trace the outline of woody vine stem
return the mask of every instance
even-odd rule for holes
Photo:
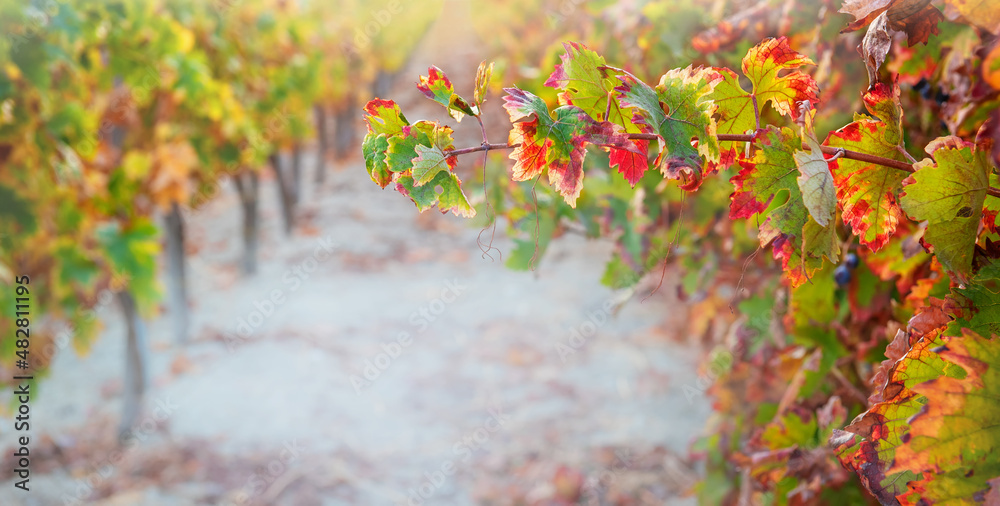
[[[853,160],[881,165],[912,173],[917,172],[912,164],[900,161],[865,153],[827,146],[821,146],[822,153]],[[470,147],[454,150],[447,153],[451,157],[475,152],[517,148],[520,144],[498,143],[492,144],[485,141],[479,146]],[[755,136],[750,134],[721,134],[716,136],[719,141],[746,142],[753,142]],[[627,138],[642,140],[658,140],[657,134],[641,133],[630,133]],[[992,187],[987,187],[987,194],[996,197],[1000,198],[1000,189]],[[808,150],[808,146],[803,145],[803,149]]]

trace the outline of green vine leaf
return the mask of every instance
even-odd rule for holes
[[[811,59],[791,49],[786,37],[766,39],[749,50],[742,62],[742,71],[752,84],[752,89],[748,92],[743,89],[735,72],[725,68],[714,68],[721,78],[709,97],[718,107],[718,134],[744,134],[758,128],[758,117],[762,107],[768,103],[781,114],[797,119],[799,112],[798,103],[808,100],[813,104],[818,103],[818,85],[809,75],[797,69],[805,65],[816,65]],[[738,142],[722,142],[722,149],[735,151]]]
[[[458,161],[453,156],[449,156],[440,148],[436,146],[431,146],[417,145],[415,151],[418,156],[412,159],[412,173],[414,180],[414,185],[419,186],[431,181],[440,171],[451,172]]]
[[[975,145],[955,137],[947,137],[934,140],[925,149],[934,159],[925,159],[915,164],[916,172],[903,181],[903,193],[900,198],[900,205],[913,219],[928,222],[923,241],[932,247],[942,265],[962,283],[966,283],[971,273],[973,254],[983,214],[983,210],[991,169],[988,152],[975,149]]]
[[[450,211],[457,216],[469,218],[476,216],[476,212],[463,192],[460,179],[454,174],[444,171],[438,171],[432,180],[422,185],[415,184],[414,179],[411,175],[402,175],[397,177],[396,184],[397,191],[411,198],[421,212],[436,206],[444,213]]]
[[[372,180],[384,189],[392,180],[392,173],[387,162],[387,152],[389,148],[389,138],[399,135],[409,124],[394,101],[390,100],[375,99],[368,102],[364,108],[366,114],[364,118],[367,126],[367,133],[362,144],[362,150],[367,170]]]
[[[635,109],[633,122],[642,127],[643,131],[658,135],[662,148],[655,162],[666,178],[679,180],[684,190],[693,191],[700,186],[704,176],[702,157],[714,162],[718,161],[720,156],[719,144],[716,135],[716,125],[712,116],[716,106],[707,98],[718,80],[718,74],[710,70],[689,67],[684,69],[675,69],[664,74],[655,89],[628,74],[619,76],[622,84],[616,88],[621,105]]]
[[[775,259],[782,259],[783,269],[793,286],[798,286],[806,281],[823,266],[824,257],[835,261],[839,255],[836,233],[832,225],[824,226],[812,218],[806,208],[797,178],[799,173],[793,154],[796,148],[801,146],[801,139],[791,129],[770,127],[759,134],[756,140],[760,148],[752,159],[740,161],[741,171],[730,180],[736,188],[731,196],[730,215],[731,219],[750,218],[757,214],[765,219],[758,225],[758,238],[761,246],[773,245]]]

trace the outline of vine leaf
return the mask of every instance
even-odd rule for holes
[[[965,377],[946,376],[914,385],[911,390],[927,398],[926,405],[909,420],[910,431],[904,444],[897,448],[894,463],[889,472],[904,469],[923,473],[923,479],[909,483],[910,492],[902,499],[916,503],[933,503],[964,500],[971,504],[991,488],[987,480],[1000,476],[1000,462],[995,458],[1000,451],[1000,344],[1000,338],[987,339],[965,328],[960,336],[944,338],[944,346],[937,351],[942,359],[963,368]]]
[[[415,186],[420,186],[432,180],[441,170],[450,172],[453,169],[457,162],[454,156],[447,156],[439,147],[433,146],[416,145],[415,150],[418,156],[412,159],[412,174]]]
[[[900,205],[913,219],[928,222],[923,241],[931,246],[942,265],[963,283],[967,283],[972,267],[972,259],[980,224],[991,170],[988,152],[975,149],[975,145],[955,137],[944,137],[932,141],[925,149],[934,159],[925,159],[915,164],[916,172],[903,181],[904,192],[900,197]]]
[[[794,151],[793,157],[800,173],[797,179],[798,184],[803,196],[804,203],[811,216],[820,226],[827,227],[832,220],[836,211],[836,192],[832,174],[827,161],[813,130],[812,121],[813,112],[809,111],[804,115],[805,123],[803,129],[803,138],[811,150],[807,152],[799,150]]]
[[[535,178],[547,169],[551,185],[560,193],[571,207],[575,206],[583,185],[583,161],[585,157],[587,144],[638,152],[638,148],[622,130],[621,126],[606,122],[598,122],[581,109],[572,105],[560,107],[549,113],[546,103],[535,95],[517,88],[506,88],[505,106],[514,125],[509,137],[509,144],[520,144],[508,157],[516,161],[512,171],[514,181],[523,181]]]
[[[428,76],[420,76],[417,87],[425,96],[447,108],[449,113],[455,120],[460,122],[464,115],[478,116],[478,111],[454,91],[454,87],[448,77],[437,67],[432,65],[428,69]]]
[[[443,213],[450,211],[457,216],[470,218],[475,216],[476,212],[462,191],[460,179],[454,174],[444,171],[439,171],[435,177],[425,184],[421,185],[415,185],[413,177],[409,175],[401,175],[396,178],[397,191],[411,198],[421,212],[437,205]]]
[[[739,161],[742,168],[731,180],[735,187],[735,192],[731,195],[730,218],[749,218],[755,215],[765,216],[764,221],[759,225],[758,238],[762,247],[772,243],[775,258],[782,260],[783,269],[793,286],[799,286],[822,267],[824,257],[835,260],[839,257],[836,234],[833,225],[823,226],[810,216],[804,202],[797,178],[798,172],[792,151],[801,146],[801,139],[789,128],[779,130],[775,127],[769,127],[758,134],[757,144],[761,147],[752,159]]]
[[[389,171],[399,173],[408,173],[412,170],[414,161],[419,155],[417,150],[418,146],[431,147],[436,147],[442,151],[454,150],[452,136],[453,130],[447,126],[439,125],[435,122],[421,120],[414,124],[403,127],[399,134],[388,138],[388,148],[386,152],[386,161]]]
[[[366,104],[364,109],[368,132],[363,141],[362,150],[368,172],[372,180],[384,189],[392,180],[392,173],[389,169],[386,160],[386,153],[389,147],[388,138],[400,134],[403,128],[409,125],[396,103],[391,100],[374,99]]]
[[[786,37],[766,39],[748,51],[742,62],[742,72],[753,84],[749,93],[740,86],[738,76],[732,70],[721,68],[714,69],[722,77],[709,97],[718,105],[718,134],[743,134],[758,127],[759,108],[768,103],[781,114],[797,120],[799,113],[797,103],[807,100],[814,105],[818,100],[818,85],[809,75],[797,69],[805,65],[816,65],[811,59],[791,49]],[[737,142],[723,142],[723,149],[736,149]],[[784,75],[778,76],[780,71],[787,71]]]
[[[908,173],[902,170],[868,162],[841,158],[830,162],[837,191],[837,198],[843,208],[843,219],[859,238],[861,243],[875,251],[885,245],[903,217],[896,195]],[[867,109],[875,118],[855,114],[855,121],[836,131],[829,134],[824,144],[833,147],[839,147],[900,161],[906,161],[903,149],[902,114],[898,99],[899,87],[879,83],[864,94],[863,99]]]
[[[447,155],[454,149],[451,127],[428,121],[419,121],[411,125],[402,114],[397,104],[390,100],[374,99],[365,106],[365,120],[369,128],[362,145],[366,166],[372,179],[383,188],[393,182],[398,192],[411,198],[421,212],[437,205],[442,212],[450,211],[457,216],[474,217],[476,212],[461,189],[461,181],[452,171],[456,163],[455,157]]]
[[[563,91],[558,95],[560,105],[575,105],[594,118],[622,125],[626,133],[637,133],[644,132],[643,128],[632,121],[632,114],[619,103],[615,89],[618,82],[612,71],[622,72],[607,66],[604,58],[584,45],[576,42],[568,42],[563,44],[566,51],[561,57],[562,63],[556,65],[554,70],[544,84]],[[610,148],[610,165],[617,168],[633,188],[649,167],[648,156],[649,141],[636,139],[633,143],[638,151]]]
[[[492,77],[494,66],[494,62],[490,62],[487,66],[485,59],[478,67],[475,80],[474,101],[478,109],[485,102],[488,90]]]
[[[712,116],[715,106],[708,98],[719,78],[717,73],[711,70],[688,67],[683,69],[674,69],[663,75],[655,89],[628,74],[618,76],[622,84],[615,88],[622,106],[634,108],[632,121],[645,132],[658,134],[662,148],[655,162],[665,177],[680,180],[682,189],[693,191],[699,187],[703,179],[702,156],[714,163],[720,159],[720,149],[716,134],[716,124]]]
[[[636,152],[620,149],[613,148],[610,150],[609,161],[611,167],[618,167],[619,171],[630,184],[633,188],[649,168],[648,154],[649,146],[649,141],[641,139],[632,139],[638,151]]]
[[[896,0],[845,0],[841,8],[838,12],[851,15],[855,17],[855,21],[848,25],[841,33],[856,30],[872,21],[876,17],[887,10]]]
[[[613,99],[608,117],[604,118],[608,105],[608,99],[617,82],[613,77],[607,75],[605,59],[596,52],[577,42],[567,42],[563,44],[566,52],[561,55],[562,63],[555,65],[554,70],[545,82],[545,86],[563,90],[558,95],[560,105],[575,105],[596,119],[620,123],[624,116],[619,106]]]
[[[966,286],[954,288],[948,300],[948,309],[955,316],[955,321],[951,323],[951,333],[958,334],[958,329],[967,328],[982,335],[1000,335],[1000,261],[993,261],[981,267]]]
[[[1000,216],[1000,198],[992,195],[987,195],[983,210],[983,226],[992,233],[996,233],[1000,230],[998,216]],[[1000,177],[995,174],[990,174],[990,186],[995,188],[1000,186]]]
[[[835,431],[831,441],[842,464],[856,472],[866,488],[884,504],[900,504],[895,497],[904,492],[908,481],[919,478],[919,474],[912,471],[891,469],[897,450],[906,438],[910,427],[907,420],[920,411],[926,402],[927,398],[911,389],[916,384],[935,379],[947,374],[958,374],[955,367],[942,359],[932,350],[943,344],[940,338],[944,322],[939,322],[941,326],[922,334],[910,324],[906,332],[900,331],[886,350],[887,357],[894,362],[882,376],[883,382],[877,385],[878,390],[870,399],[871,407],[856,418],[842,431]]]
[[[394,174],[393,178],[398,192],[409,197],[421,212],[436,206],[444,213],[450,211],[457,216],[472,217],[477,213],[462,190],[460,179],[451,171],[457,161],[446,153],[453,150],[452,128],[429,121],[419,121],[412,125],[403,127],[399,134],[388,139],[388,147],[386,158],[388,167]]]
[[[875,18],[869,27],[863,39],[859,49],[867,69],[869,80],[869,86],[873,86],[880,81],[878,70],[884,62],[892,46],[892,33],[888,28],[888,20],[886,14],[884,13]]]
[[[990,335],[1000,330],[1000,261],[982,266],[966,288],[955,287],[945,300],[929,298],[929,305],[918,310],[908,323],[906,331],[900,331],[886,350],[887,361],[883,362],[875,379],[878,389],[869,399],[871,406],[842,431],[837,431],[831,440],[842,463],[857,472],[865,486],[884,504],[898,504],[896,497],[904,498],[906,504],[934,503],[946,497],[970,499],[983,491],[982,483],[992,476],[1000,475],[1000,468],[992,473],[981,461],[956,463],[954,459],[956,451],[964,457],[978,451],[968,447],[968,442],[942,444],[934,451],[935,442],[925,436],[940,438],[947,432],[927,433],[929,426],[940,422],[933,413],[944,413],[954,409],[976,417],[988,417],[991,421],[977,428],[969,425],[979,422],[953,420],[955,428],[975,438],[977,433],[991,432],[996,435],[1000,422],[995,393],[977,392],[966,397],[973,403],[992,402],[991,412],[967,405],[963,412],[959,404],[964,400],[943,392],[942,385],[965,384],[981,373],[974,361],[964,357],[982,360],[984,354],[969,355],[960,350],[971,349],[962,344],[971,338],[979,349],[988,345],[1000,357],[1000,340],[968,337],[973,334]],[[939,467],[928,473],[927,459],[935,459]],[[992,375],[1000,373],[992,364],[986,372]],[[969,481],[968,469],[976,468],[975,478]],[[997,378],[986,382],[995,390]],[[969,489],[978,482],[978,488]]]
[[[759,134],[757,140],[760,148],[752,159],[739,161],[743,169],[731,179],[736,189],[731,196],[730,215],[731,219],[746,218],[765,212],[776,197],[784,191],[787,195],[785,204],[772,208],[765,220],[760,226],[761,244],[766,245],[779,234],[797,234],[805,224],[808,213],[802,202],[802,195],[796,179],[797,172],[795,162],[792,157],[793,151],[802,144],[799,137],[786,128],[780,130],[775,127],[769,127]]]
[[[841,33],[855,31],[868,24],[877,18],[882,17],[887,27],[897,31],[902,31],[906,33],[909,47],[921,42],[926,43],[931,35],[935,35],[939,33],[938,23],[944,19],[940,11],[926,0],[846,0],[839,12],[855,16],[855,20],[842,30]]]
[[[946,0],[945,4],[954,9],[971,24],[975,25],[988,31],[995,35],[1000,34],[1000,11],[998,11],[994,2],[990,0]]]
[[[366,114],[365,118],[369,134],[392,136],[400,133],[403,127],[409,124],[399,107],[394,101],[381,99],[376,98],[368,102],[364,108]]]

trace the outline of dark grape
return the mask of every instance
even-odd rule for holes
[[[839,287],[843,287],[850,283],[851,279],[851,272],[846,265],[842,264],[835,269],[834,276],[836,282]]]
[[[937,92],[934,97],[934,100],[940,105],[946,103],[950,99],[950,95],[939,88]]]
[[[929,83],[926,78],[922,78],[919,82],[913,86],[913,90],[918,91],[925,100],[931,98],[931,87]]]
[[[848,253],[845,258],[845,264],[848,268],[852,270],[857,268],[859,264],[859,260],[858,256],[854,253]]]

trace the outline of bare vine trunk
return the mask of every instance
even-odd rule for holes
[[[232,177],[240,196],[243,220],[242,232],[244,249],[241,265],[243,273],[249,275],[255,274],[257,269],[257,256],[259,237],[259,218],[258,211],[259,177],[256,172],[247,171]]]
[[[301,200],[301,196],[302,152],[302,147],[300,143],[297,142],[293,145],[291,167],[291,181],[290,183],[293,206],[297,207]]]
[[[337,112],[335,116],[335,125],[336,129],[334,146],[335,156],[338,160],[342,160],[348,157],[351,151],[357,148],[355,144],[356,134],[356,113],[352,108],[348,107]]]
[[[315,182],[320,185],[325,181],[325,163],[329,148],[328,143],[327,120],[326,109],[321,105],[314,106],[317,129],[318,150],[317,161],[315,176]]]
[[[123,395],[123,413],[119,428],[119,436],[124,437],[135,426],[142,409],[143,399],[148,381],[148,351],[145,325],[138,313],[134,297],[127,289],[116,294],[126,322],[127,339],[126,343],[125,372]]]
[[[168,273],[167,278],[168,290],[176,341],[182,343],[187,342],[190,322],[190,312],[188,306],[188,302],[184,248],[184,226],[179,204],[174,201],[165,217],[167,260]]]
[[[268,156],[269,163],[275,175],[276,185],[278,192],[284,227],[285,235],[291,235],[294,219],[294,208],[295,204],[294,197],[291,186],[281,166],[280,154],[276,152]]]

